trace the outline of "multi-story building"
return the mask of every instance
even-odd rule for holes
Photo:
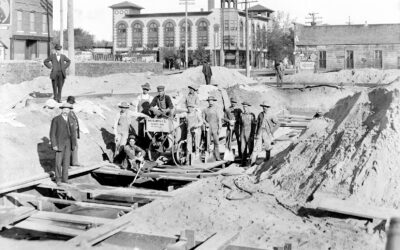
[[[344,69],[366,68],[389,69],[400,69],[400,24],[375,24],[353,25],[334,25],[306,26],[299,24],[295,24],[295,50],[296,66],[301,70],[334,71]]]
[[[29,60],[37,58],[43,58],[47,57],[49,49],[49,43],[52,38],[52,0],[1,0],[0,11],[0,60]]]
[[[215,8],[215,0],[208,0],[208,10],[192,11],[188,12],[187,28],[188,32],[188,49],[190,54],[199,47],[203,47],[209,54],[213,65],[224,65],[236,67],[245,66],[245,40],[245,11],[238,9],[238,0],[220,0],[220,8]],[[142,7],[130,2],[126,1],[109,7],[113,9],[113,47],[115,53],[124,53],[132,50],[137,51],[151,50],[158,51],[160,61],[163,62],[162,50],[169,49],[178,49],[185,45],[185,12],[159,13],[141,13]],[[270,17],[273,11],[259,4],[248,9],[249,13],[248,30],[249,45],[252,65],[265,66],[267,48],[267,33]]]

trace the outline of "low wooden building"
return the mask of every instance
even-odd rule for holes
[[[296,66],[299,70],[330,71],[345,69],[373,68],[382,69],[400,69],[400,24],[340,25],[307,26],[299,24],[295,24],[295,50]]]

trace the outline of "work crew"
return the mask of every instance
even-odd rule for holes
[[[203,64],[202,73],[203,73],[205,78],[206,84],[207,85],[209,85],[211,82],[212,72],[211,67],[206,59],[205,61],[204,59]]]
[[[76,145],[74,149],[72,150],[71,155],[71,160],[70,165],[73,166],[81,166],[81,165],[78,160],[78,139],[80,139],[80,131],[79,122],[78,118],[72,108],[68,115],[68,118],[70,122],[72,125],[72,137],[73,135],[75,142],[76,140]],[[77,102],[75,102],[75,97],[73,96],[68,96],[67,99],[67,103],[73,105]]]
[[[231,106],[228,110],[228,114],[226,114],[226,117],[229,117],[229,120],[234,120],[233,133],[235,135],[237,143],[238,153],[240,160],[242,156],[241,146],[240,127],[242,110],[237,104],[238,104],[238,102],[235,97],[234,99],[233,96],[230,100],[231,104]],[[233,139],[232,137],[231,140]]]
[[[70,59],[63,54],[61,54],[61,48],[63,47],[58,44],[56,44],[54,50],[55,48],[55,53],[51,55],[46,59],[44,60],[44,64],[47,68],[51,69],[50,78],[52,82],[53,94],[53,99],[58,102],[61,103],[61,96],[62,90],[67,74],[66,75],[66,70],[69,66],[71,62]]]
[[[128,142],[127,143],[124,147],[124,152],[125,150],[126,157],[122,163],[122,168],[126,169],[130,169],[129,168],[133,170],[138,171],[138,163],[143,162],[146,155],[146,153],[143,149],[136,145],[136,136],[132,135],[131,134],[128,138]]]
[[[151,88],[149,83],[145,83],[144,85],[141,85],[142,88],[142,92],[134,102],[131,103],[136,106],[136,110],[137,112],[141,112],[148,107],[149,107],[149,105],[152,100],[152,97],[147,93],[149,92]]]
[[[167,118],[172,116],[174,107],[172,102],[171,97],[165,94],[165,87],[163,86],[159,86],[157,87],[158,95],[154,97],[150,105],[151,107],[152,112],[154,113],[157,118]]]
[[[256,144],[255,148],[258,149],[253,153],[252,160],[252,165],[255,161],[257,156],[257,151],[261,150],[265,150],[266,156],[263,161],[268,161],[270,158],[273,140],[273,134],[279,126],[279,122],[276,116],[272,115],[270,112],[271,104],[264,101],[260,106],[264,109],[258,116],[257,122],[256,138]]]
[[[221,121],[219,113],[217,109],[214,104],[214,102],[218,100],[213,96],[209,96],[207,100],[209,105],[203,112],[203,118],[205,122],[205,124],[208,130],[207,137],[207,144],[210,145],[211,136],[213,138],[214,150],[214,156],[216,160],[221,160],[219,150],[219,133],[220,125]]]
[[[128,137],[130,133],[130,132],[134,131],[131,118],[128,112],[129,106],[130,105],[126,102],[122,102],[118,107],[120,108],[120,112],[117,115],[114,125],[115,142],[116,146],[115,153],[117,154],[121,152],[123,148],[123,147],[127,142]]]
[[[253,131],[254,126],[256,123],[255,115],[252,113],[248,111],[248,107],[252,106],[247,102],[246,101],[242,103],[243,107],[243,112],[241,113],[240,120],[240,129],[242,158],[241,165],[246,167],[247,163],[247,158],[251,153],[253,146]]]
[[[188,104],[187,109],[188,107],[187,120],[187,162],[190,162],[190,157],[193,151],[193,145],[195,148],[195,159],[199,159],[200,156],[199,151],[201,136],[201,127],[204,123],[204,121],[200,113],[195,110],[195,106],[192,104]]]
[[[284,66],[282,61],[275,63],[275,68],[277,83],[277,87],[282,87],[284,71]]]
[[[57,185],[61,185],[61,182],[68,183],[68,169],[70,165],[71,150],[75,149],[76,143],[75,139],[72,135],[72,122],[68,118],[68,114],[73,107],[70,103],[65,103],[60,106],[61,114],[53,118],[51,123],[50,132],[50,138],[52,149],[56,151],[55,174],[55,180]]]
[[[191,86],[188,86],[189,90],[188,94],[185,99],[185,105],[187,109],[189,105],[191,105],[195,108],[198,108],[200,104],[200,101],[198,96],[196,92],[197,92],[198,89],[193,85],[189,85]]]

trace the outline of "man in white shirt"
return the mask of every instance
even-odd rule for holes
[[[150,85],[149,83],[145,83],[145,84],[141,86],[143,92],[138,97],[132,104],[136,106],[136,110],[137,112],[141,112],[145,109],[144,108],[148,107],[152,100],[152,98],[148,93],[150,90]],[[148,105],[144,104],[147,102]]]

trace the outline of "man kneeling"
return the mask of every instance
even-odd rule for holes
[[[126,154],[126,158],[125,159],[122,163],[122,167],[126,169],[131,169],[135,171],[139,171],[140,164],[144,164],[144,158],[146,154],[145,150],[136,145],[136,138],[133,134],[128,137],[128,144],[124,146],[124,150]]]

